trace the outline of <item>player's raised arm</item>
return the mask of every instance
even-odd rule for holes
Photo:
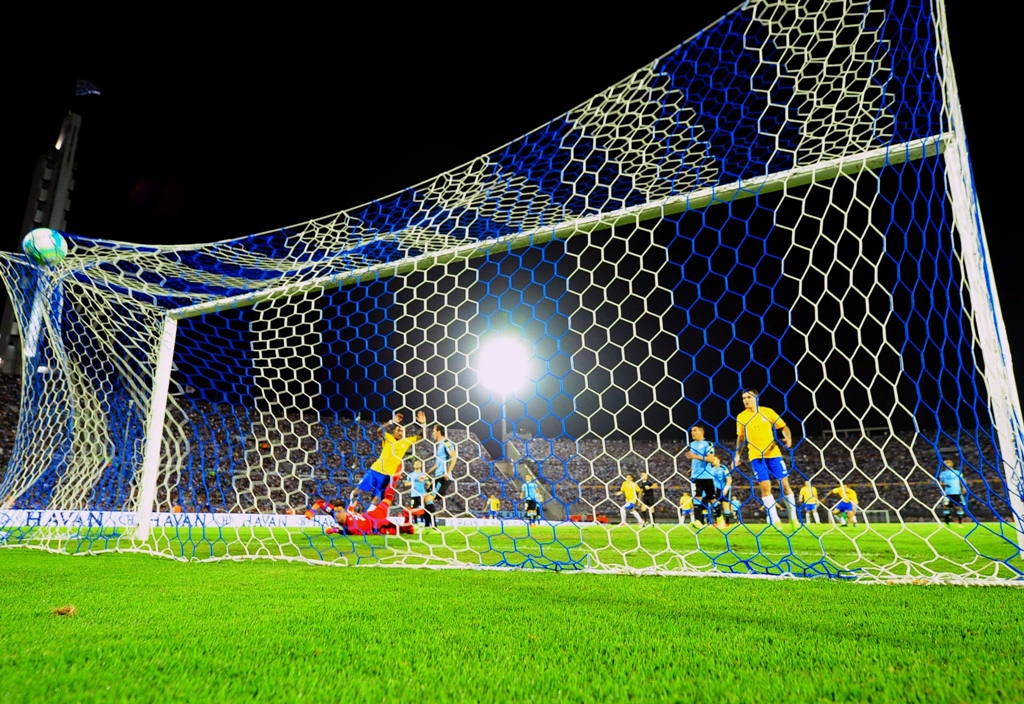
[[[416,417],[417,422],[421,425],[421,434],[417,437],[412,439],[414,442],[427,437],[427,430],[426,425],[427,421],[425,412],[421,410],[417,412]]]
[[[380,435],[382,442],[388,433],[388,429],[389,425],[400,426],[404,416],[399,412],[393,414],[391,421],[380,426]]]

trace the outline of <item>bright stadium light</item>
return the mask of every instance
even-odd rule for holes
[[[497,338],[488,343],[480,352],[478,375],[479,381],[489,389],[501,394],[503,398],[523,386],[527,379],[528,363],[528,353],[526,347],[520,342],[507,338]]]
[[[507,456],[507,443],[509,435],[507,430],[506,405],[508,397],[525,384],[527,377],[529,353],[524,344],[514,339],[499,337],[486,344],[481,351],[479,358],[478,378],[481,383],[493,392],[497,392],[501,397],[501,443],[503,454]]]

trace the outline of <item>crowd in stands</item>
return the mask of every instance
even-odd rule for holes
[[[972,499],[971,510],[979,520],[993,520],[995,512],[1009,516],[1009,507],[1005,502],[1002,474],[995,463],[995,450],[990,444],[980,447],[977,439],[964,431],[959,437],[941,436],[935,442],[911,431],[892,434],[810,437],[798,442],[790,459],[792,465],[791,482],[796,491],[809,479],[823,498],[842,482],[858,492],[861,510],[889,512],[890,520],[933,520],[943,494],[935,478],[944,459],[951,458],[961,465]],[[575,441],[564,438],[518,441],[519,451],[539,465],[541,478],[556,486],[556,495],[565,502],[573,502],[571,514],[603,513],[617,516],[615,494],[624,475],[648,472],[661,488],[654,507],[656,517],[673,521],[683,492],[693,493],[689,480],[689,461],[682,456],[686,445],[683,440],[627,439],[608,440],[590,439]],[[750,499],[753,482],[748,463],[744,461],[733,473],[733,497],[743,504],[743,516],[752,520],[764,519],[762,502]],[[727,443],[716,450],[721,459],[731,462],[734,456]]]
[[[314,411],[262,415],[226,406],[215,409],[196,406],[178,421],[183,430],[190,429],[193,448],[179,475],[165,485],[171,489],[164,498],[200,510],[246,510],[275,511],[307,505],[316,497],[345,497],[376,457],[379,447],[378,425]],[[459,449],[453,492],[446,498],[445,514],[459,516],[484,514],[486,498],[494,493],[502,502],[503,513],[513,514],[520,508],[519,485],[527,473],[538,477],[544,499],[562,505],[562,514],[617,517],[619,502],[615,495],[625,474],[649,473],[659,486],[652,508],[658,520],[675,520],[680,497],[691,490],[685,439],[512,438],[508,454],[516,460],[510,464],[490,457],[480,440],[465,429],[449,428],[449,437]],[[978,520],[992,520],[994,510],[1006,515],[1002,482],[991,447],[979,448],[977,440],[965,432],[960,439],[942,435],[936,443],[912,432],[801,438],[791,456],[793,484],[797,491],[810,478],[823,498],[842,482],[857,491],[862,511],[888,511],[890,520],[933,520],[943,494],[935,478],[942,458],[960,459],[973,501],[971,507]],[[764,518],[762,503],[751,497],[752,479],[747,462],[733,472],[734,498],[743,504],[742,514],[748,521]],[[433,445],[426,441],[415,448],[415,455],[429,465]],[[720,444],[718,454],[731,462],[733,452]],[[201,468],[199,476],[190,466]]]
[[[237,406],[188,401],[169,404],[163,447],[163,466],[168,469],[158,484],[158,507],[163,511],[179,505],[186,511],[279,513],[307,508],[316,498],[345,498],[380,452],[379,425],[338,414],[310,410],[271,414]],[[681,494],[692,493],[684,438],[511,438],[508,450],[512,463],[491,457],[479,439],[468,430],[450,427],[447,434],[459,450],[453,474],[454,484],[440,515],[463,516],[484,514],[488,495],[497,495],[506,516],[521,510],[519,488],[526,474],[537,477],[547,506],[559,505],[558,518],[570,515],[618,517],[621,500],[615,496],[625,475],[647,472],[658,485],[654,497],[644,497],[658,520],[675,521]],[[929,438],[911,431],[879,433],[799,438],[793,452],[791,481],[796,492],[810,478],[823,498],[842,481],[857,492],[862,511],[888,511],[891,520],[934,520],[943,494],[935,478],[943,459],[954,459],[962,469],[970,497],[969,511],[979,520],[993,520],[994,514],[1009,515],[1001,473],[995,462],[994,448],[966,432]],[[16,377],[0,376],[0,479],[12,449],[17,425],[19,389]],[[763,505],[753,495],[749,464],[745,462],[733,472],[734,498],[743,504],[742,515],[745,520],[764,520]],[[417,444],[413,454],[429,467],[434,445],[430,441]],[[716,451],[725,462],[732,462],[731,439],[723,438]]]
[[[177,468],[158,489],[158,503],[181,506],[186,510],[219,512],[256,510],[270,512],[305,509],[317,498],[333,499],[346,497],[380,452],[380,425],[338,414],[313,411],[263,414],[244,408],[202,402],[169,410],[165,442],[165,465]],[[490,458],[477,439],[466,430],[450,429],[448,438],[457,445],[459,458],[455,471],[458,488],[446,500],[446,511],[451,515],[466,515],[483,507],[482,491],[495,491]],[[432,442],[419,443],[408,461],[416,457],[428,462],[433,452]]]
[[[1,482],[7,468],[7,463],[11,455],[16,436],[20,409],[20,379],[6,374],[0,374],[0,480]]]

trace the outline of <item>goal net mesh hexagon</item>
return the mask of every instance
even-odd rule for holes
[[[523,567],[684,573],[826,576],[880,580],[1013,581],[1022,578],[1021,413],[971,176],[941,3],[793,2],[749,2],[599,95],[508,145],[421,184],[358,208],[248,237],[188,247],[146,247],[71,235],[67,260],[43,267],[20,255],[0,254],[0,271],[14,301],[23,342],[20,423],[0,487],[0,543],[69,552],[139,550],[181,559],[280,558],[343,564]],[[400,411],[411,436],[419,410],[444,427],[457,453],[447,487],[424,516],[415,509],[436,493],[434,439],[414,445],[388,504],[348,503],[351,492],[383,450],[379,426]],[[793,499],[773,480],[767,497],[744,448],[735,467],[741,390],[754,387],[792,433],[792,447],[775,431]],[[494,338],[512,339],[528,350],[524,379],[498,390],[480,382],[484,348]],[[688,442],[698,423],[714,446],[723,496],[697,496]],[[796,496],[808,483],[818,491],[817,512]],[[407,485],[418,459],[429,477]],[[948,460],[961,492],[939,475]],[[647,473],[645,492],[622,484]],[[531,526],[525,521],[532,496],[540,516]]]

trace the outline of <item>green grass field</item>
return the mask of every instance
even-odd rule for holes
[[[1020,580],[1024,566],[1011,533],[999,524],[914,524],[877,524],[845,528],[822,525],[778,529],[762,524],[737,525],[725,532],[711,526],[697,531],[688,526],[663,524],[639,530],[634,526],[605,527],[568,524],[541,525],[530,529],[518,526],[429,530],[412,536],[328,536],[321,529],[273,528],[184,528],[155,530],[146,548],[169,556],[190,560],[261,555],[360,565],[429,564],[443,567],[456,563],[472,565],[631,571],[642,570],[744,574],[791,574],[847,578],[928,579],[942,574]],[[117,547],[110,528],[63,532],[63,540],[49,542],[51,548],[71,552],[100,551]]]
[[[275,702],[508,701],[524,702],[657,701],[818,701],[1017,702],[1024,687],[1024,589],[868,585],[829,580],[700,579],[516,571],[345,569],[270,561],[186,563],[133,554],[68,557],[31,550],[0,550],[0,702],[217,702],[247,700]],[[78,609],[75,616],[56,616],[52,609],[70,604]]]

